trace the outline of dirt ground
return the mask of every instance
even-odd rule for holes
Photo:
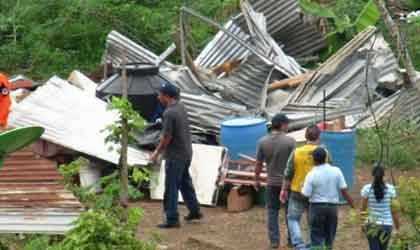
[[[202,207],[204,217],[200,222],[188,223],[181,221],[181,227],[177,229],[162,230],[156,228],[156,224],[163,222],[161,202],[143,201],[132,205],[141,206],[144,210],[144,217],[141,222],[138,231],[139,237],[144,239],[151,238],[159,241],[159,249],[166,250],[218,250],[222,249],[231,250],[262,250],[267,249],[268,243],[266,229],[266,221],[265,208],[260,206],[255,206],[251,209],[247,211],[239,213],[228,213],[224,207]],[[339,214],[339,224],[335,244],[335,249],[346,250],[363,250],[367,249],[367,243],[358,226],[351,225],[348,221],[350,208],[347,206],[341,206]],[[370,182],[370,169],[365,168],[357,170],[353,182],[352,193],[357,205],[359,205],[359,191],[363,185]],[[287,249],[285,237],[284,212],[282,208],[280,220],[281,224],[281,249]],[[420,171],[395,172],[395,176],[406,175],[404,176],[420,175]],[[186,215],[188,211],[182,204],[179,207],[180,216]]]

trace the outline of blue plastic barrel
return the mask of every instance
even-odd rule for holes
[[[342,131],[338,132],[332,131],[322,131],[320,139],[322,145],[326,146],[332,158],[332,165],[339,167],[343,173],[343,174],[350,191],[353,183],[354,167],[355,161],[356,139],[355,130],[349,130],[347,131]]]
[[[260,138],[267,134],[266,119],[258,117],[243,117],[239,118],[235,118],[223,121],[221,125],[220,138],[221,145],[225,146],[228,150],[230,159],[232,160],[236,160],[240,159],[239,154],[242,154],[253,157],[256,157],[256,150],[257,144]]]

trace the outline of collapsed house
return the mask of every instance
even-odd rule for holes
[[[404,81],[398,62],[390,47],[375,27],[369,27],[362,31],[326,61],[314,69],[306,69],[297,62],[310,57],[326,46],[325,38],[315,25],[306,19],[296,0],[268,1],[256,0],[252,1],[241,1],[241,12],[233,16],[223,26],[188,8],[181,8],[180,37],[161,55],[157,55],[115,31],[108,34],[103,62],[109,62],[118,67],[125,57],[128,63],[142,62],[160,66],[159,74],[169,80],[181,90],[181,99],[188,111],[193,133],[215,135],[219,135],[221,123],[228,118],[238,116],[264,116],[269,119],[278,112],[287,114],[291,121],[288,128],[298,130],[291,135],[300,140],[304,137],[303,128],[324,120],[344,119],[344,127],[372,127],[374,122],[371,106],[377,114],[378,121],[382,121],[398,110],[400,117],[417,115],[415,108],[415,93],[410,90],[401,90]],[[186,15],[192,16],[210,25],[217,27],[219,31],[194,60],[188,52],[186,44]],[[250,183],[246,181],[254,173],[229,169],[224,161],[218,185],[229,183],[239,184]],[[181,54],[182,65],[175,65],[165,60],[175,50],[175,46]],[[239,169],[248,166],[249,162],[237,163]]]
[[[290,128],[299,129],[324,120],[324,110],[328,121],[345,115],[348,126],[355,126],[368,115],[368,101],[371,96],[372,103],[382,101],[397,91],[403,82],[396,58],[389,46],[374,27],[369,27],[355,37],[329,59],[314,70],[310,71],[300,66],[295,58],[311,56],[325,46],[324,38],[314,25],[305,22],[296,0],[280,1],[242,1],[241,13],[231,18],[205,47],[195,60],[180,66],[163,60],[165,55],[159,56],[114,31],[108,35],[104,60],[118,66],[126,52],[128,62],[142,62],[160,65],[160,73],[181,89],[181,100],[185,105],[190,115],[190,121],[195,131],[201,133],[218,134],[221,121],[231,116],[246,115],[264,115],[269,118],[278,112],[286,113],[291,119]],[[200,18],[212,25],[217,25],[192,10],[184,8],[184,15],[188,14]],[[231,71],[223,72],[223,66],[231,66]]]
[[[182,19],[179,38],[159,56],[114,30],[107,37],[103,61],[105,65],[111,64],[116,68],[126,65],[146,64],[154,67],[153,72],[146,73],[146,81],[137,75],[129,76],[129,85],[137,91],[134,95],[140,112],[151,118],[156,103],[155,97],[160,82],[171,82],[181,90],[180,99],[188,110],[192,133],[218,136],[222,121],[232,116],[264,116],[268,118],[279,112],[286,113],[291,120],[289,127],[295,131],[297,137],[302,137],[301,129],[319,121],[345,117],[346,127],[372,127],[376,120],[382,122],[392,115],[419,120],[418,99],[414,91],[402,88],[403,78],[396,59],[389,46],[374,27],[369,27],[357,35],[334,55],[314,70],[306,69],[299,64],[304,58],[309,58],[326,46],[325,38],[313,23],[306,20],[296,0],[255,0],[241,2],[241,12],[233,16],[223,26],[188,8],[181,8],[181,16],[190,15],[218,28],[219,31],[196,57],[192,58],[186,48],[186,18]],[[104,81],[98,86],[79,72],[74,72],[68,81],[53,77],[44,85],[13,107],[10,119],[10,126],[39,125],[47,129],[42,138],[47,142],[102,161],[118,164],[118,153],[108,150],[109,146],[104,144],[104,127],[118,119],[117,114],[106,110],[106,103],[95,96],[105,99],[109,96],[120,95],[122,77],[120,70]],[[228,162],[224,148],[194,144],[193,181],[196,185],[200,203],[214,206],[217,194],[216,183],[251,184],[245,180],[253,176],[253,172],[228,169]],[[130,147],[128,159],[130,165],[148,165],[148,152]],[[157,173],[160,181],[152,185],[152,198],[162,199],[164,171],[162,167]],[[182,65],[176,65],[165,59],[177,49],[181,52]],[[207,165],[204,172],[198,170],[204,161]],[[376,112],[376,118],[372,116],[370,107]],[[236,165],[249,166],[248,161]],[[148,99],[147,104],[139,103]]]

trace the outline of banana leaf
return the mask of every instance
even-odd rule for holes
[[[302,10],[307,13],[315,16],[327,18],[336,18],[336,17],[335,13],[331,10],[316,3],[309,0],[299,0],[299,5]]]
[[[380,17],[380,12],[378,8],[373,0],[370,0],[365,6],[361,13],[359,15],[354,24],[357,30],[357,32],[360,32],[367,28],[367,27],[375,25],[378,21]]]
[[[17,128],[0,133],[0,169],[1,169],[4,158],[9,154],[19,150],[29,145],[41,137],[45,130],[41,127],[35,126],[30,126],[28,127]]]

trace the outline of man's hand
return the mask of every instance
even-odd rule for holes
[[[280,193],[280,197],[279,197],[281,202],[285,204],[287,202],[288,196],[288,191],[287,189],[283,189],[283,187]]]
[[[149,161],[150,159],[150,162],[155,163],[157,163],[159,154],[157,153],[159,152],[155,151],[150,155]]]

